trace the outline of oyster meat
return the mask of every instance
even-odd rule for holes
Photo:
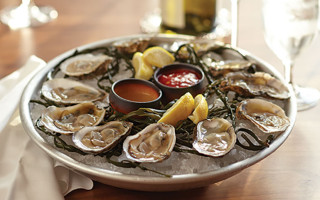
[[[75,145],[84,151],[87,152],[99,153],[100,152],[109,150],[115,146],[123,137],[130,133],[131,128],[133,124],[131,122],[119,121],[111,121],[103,125],[91,127],[86,127],[74,133],[72,139]]]
[[[146,38],[146,39],[139,38],[141,39],[135,39],[124,41],[120,41],[113,44],[117,49],[120,53],[125,53],[129,54],[137,52],[142,52],[148,47],[150,39]]]
[[[247,97],[262,96],[266,97],[270,97],[280,99],[288,99],[290,96],[288,88],[284,85],[281,81],[267,73],[263,72],[257,72],[253,74],[241,72],[235,72],[226,74],[225,79],[221,82],[220,89],[224,91],[233,91],[242,96]]]
[[[42,90],[41,88],[41,93],[48,99],[55,102],[63,104],[75,104],[87,102],[91,102],[95,101],[102,100],[106,97],[107,94],[105,92],[84,84],[80,82],[68,79],[61,78],[57,78],[55,79],[49,80],[43,83]]]
[[[107,66],[113,59],[113,58],[106,55],[101,55],[103,54],[96,55],[92,54],[88,53],[90,54],[82,54],[69,58],[62,63],[61,62],[60,68],[63,73],[70,76],[77,76],[75,77],[86,75],[93,73],[102,73],[106,71],[107,71]]]
[[[214,62],[214,64],[210,66],[209,71],[210,69],[210,73],[214,76],[223,76],[231,72],[235,72],[247,70],[254,65],[253,64],[253,63],[248,61],[242,60],[229,60],[231,61],[226,61]]]
[[[200,57],[201,57],[210,51],[213,50],[221,48],[221,47],[227,45],[217,40],[212,40],[204,39],[205,36],[198,37],[190,42],[191,43],[186,43],[191,47],[192,47],[195,53]],[[179,53],[179,55],[178,56],[182,58],[186,58],[190,56],[187,49],[184,46]],[[181,42],[175,45],[175,46],[179,46],[178,47],[185,43],[186,42],[181,41]],[[171,50],[176,51],[177,51],[177,48]],[[175,43],[177,43],[176,41]]]
[[[123,144],[123,149],[127,157],[131,160],[138,162],[158,162],[162,161],[166,159],[170,156],[173,149],[176,141],[175,131],[174,126],[163,123],[155,123],[149,125],[137,134],[130,136],[126,138]]]
[[[46,111],[42,114],[41,119],[42,124],[48,129],[54,132],[65,134],[71,134],[87,126],[95,126],[99,124],[102,120],[105,114],[105,110],[97,107],[94,103],[89,102],[87,103],[83,103],[72,106],[64,107],[60,107],[52,106],[48,107]]]
[[[271,102],[261,99],[248,99],[242,101],[237,107],[236,111],[236,115],[238,119],[246,119],[250,121],[257,127],[262,131],[266,133],[275,133],[285,131],[290,124],[290,120],[286,115],[283,109],[277,105]]]
[[[195,139],[193,143],[193,147],[200,153],[208,156],[217,157],[222,156],[226,154],[234,147],[236,140],[236,135],[231,123],[223,118],[213,118],[211,119],[207,119],[199,122],[195,129]]]

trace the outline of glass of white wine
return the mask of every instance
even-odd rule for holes
[[[318,0],[263,0],[263,11],[262,9],[263,16],[265,39],[268,45],[282,62],[285,67],[285,80],[290,84],[292,84],[296,94],[298,111],[305,110],[310,108],[316,105],[320,97],[319,91],[317,89],[304,87],[299,86],[293,83],[292,76],[292,70],[294,62],[298,55],[308,46],[309,46],[315,37],[318,31],[317,27],[319,10]]]
[[[1,22],[7,25],[12,29],[16,29],[28,27],[38,26],[49,22],[56,18],[57,18],[58,14],[56,10],[53,8],[49,6],[37,6],[34,2],[33,0],[22,0],[21,4],[19,6],[15,7],[8,7],[2,10],[1,9],[0,16]]]

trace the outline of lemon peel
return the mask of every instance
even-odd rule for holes
[[[158,122],[158,123],[162,122],[168,124],[170,124],[174,126],[180,121],[188,118],[188,117],[192,112],[194,109],[194,99],[192,95],[188,92],[187,93],[180,97],[177,101],[177,102],[172,105],[163,115]]]
[[[193,114],[188,117],[194,124],[196,124],[201,121],[207,118],[208,114],[208,106],[207,102],[205,98],[202,94],[198,94],[194,99],[194,109],[192,113]]]
[[[154,72],[153,67],[144,62],[143,57],[143,53],[139,52],[136,52],[133,57],[132,60],[132,64],[135,70],[135,78],[139,79],[148,80],[151,78]]]
[[[143,59],[145,62],[146,63],[152,66],[157,66],[155,67],[161,68],[166,65],[171,64],[175,61],[175,59],[173,55],[169,52],[163,48],[158,46],[154,46],[156,47],[151,47],[147,49],[143,52]]]

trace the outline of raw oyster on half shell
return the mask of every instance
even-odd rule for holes
[[[99,124],[103,119],[105,114],[105,110],[97,106],[93,103],[89,102],[90,103],[83,103],[72,106],[67,107],[63,107],[49,106],[46,111],[42,114],[41,119],[42,124],[48,129],[54,132],[65,134],[71,134],[85,127],[90,126],[95,126]]]
[[[193,143],[193,147],[200,153],[208,156],[217,157],[222,156],[226,154],[234,147],[236,140],[236,135],[231,123],[223,118],[213,118],[211,119],[207,119],[199,122],[195,129],[195,139]]]
[[[231,61],[226,61],[214,62],[214,65],[212,65],[209,67],[210,73],[214,76],[223,76],[231,72],[235,72],[247,70],[252,66],[253,66],[253,63],[248,61],[242,60],[229,60]]]
[[[74,133],[72,139],[76,146],[86,152],[90,152],[97,153],[108,150],[112,148],[123,138],[130,133],[131,128],[133,124],[131,122],[119,121],[111,121],[103,125],[91,127],[86,127]]]
[[[266,133],[275,133],[285,131],[290,124],[290,120],[286,115],[283,109],[277,105],[271,102],[261,99],[248,99],[242,101],[237,107],[236,111],[236,115],[238,119],[246,119],[250,121],[257,127],[262,131]]]
[[[116,42],[113,44],[117,49],[120,53],[125,53],[129,54],[137,52],[142,52],[148,47],[150,39],[146,38],[145,39],[139,38],[141,39],[137,38],[139,39],[134,39],[122,41]]]
[[[43,83],[43,85],[41,91],[42,95],[48,99],[57,103],[68,104],[75,104],[87,102],[91,102],[95,101],[102,100],[106,97],[107,94],[103,91],[84,84],[78,81],[70,80],[71,79],[57,78],[55,79],[49,80]]]
[[[280,99],[288,99],[290,96],[288,88],[278,79],[265,72],[257,72],[253,74],[241,72],[235,72],[226,74],[225,79],[221,82],[220,89],[224,91],[233,91],[242,96],[247,97],[252,97],[259,96],[270,97]]]
[[[101,55],[103,54],[96,55],[88,53],[89,54],[82,54],[69,58],[62,63],[61,62],[60,68],[63,73],[70,76],[75,76],[77,77],[90,74],[93,73],[102,73],[107,71],[107,66],[113,59],[112,57],[105,55]]]
[[[167,159],[170,155],[174,147],[176,140],[175,132],[175,128],[171,125],[163,123],[155,123],[149,125],[137,134],[130,136],[126,138],[123,144],[123,149],[127,157],[131,160],[138,162],[159,162]]]

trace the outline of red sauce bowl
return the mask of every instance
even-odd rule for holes
[[[174,64],[170,64],[156,70],[154,74],[154,78],[155,84],[162,90],[163,94],[163,102],[166,103],[179,98],[186,93],[189,92],[194,96],[201,93],[205,90],[205,78],[203,71],[198,67],[194,65],[182,63],[176,63]],[[180,80],[182,82],[179,82],[179,78]]]
[[[132,78],[127,79],[123,79],[116,82],[112,85],[111,91],[109,95],[109,100],[112,107],[116,110],[120,112],[125,114],[143,107],[146,108],[160,108],[160,103],[162,96],[162,91],[156,86],[151,82],[143,80]]]

